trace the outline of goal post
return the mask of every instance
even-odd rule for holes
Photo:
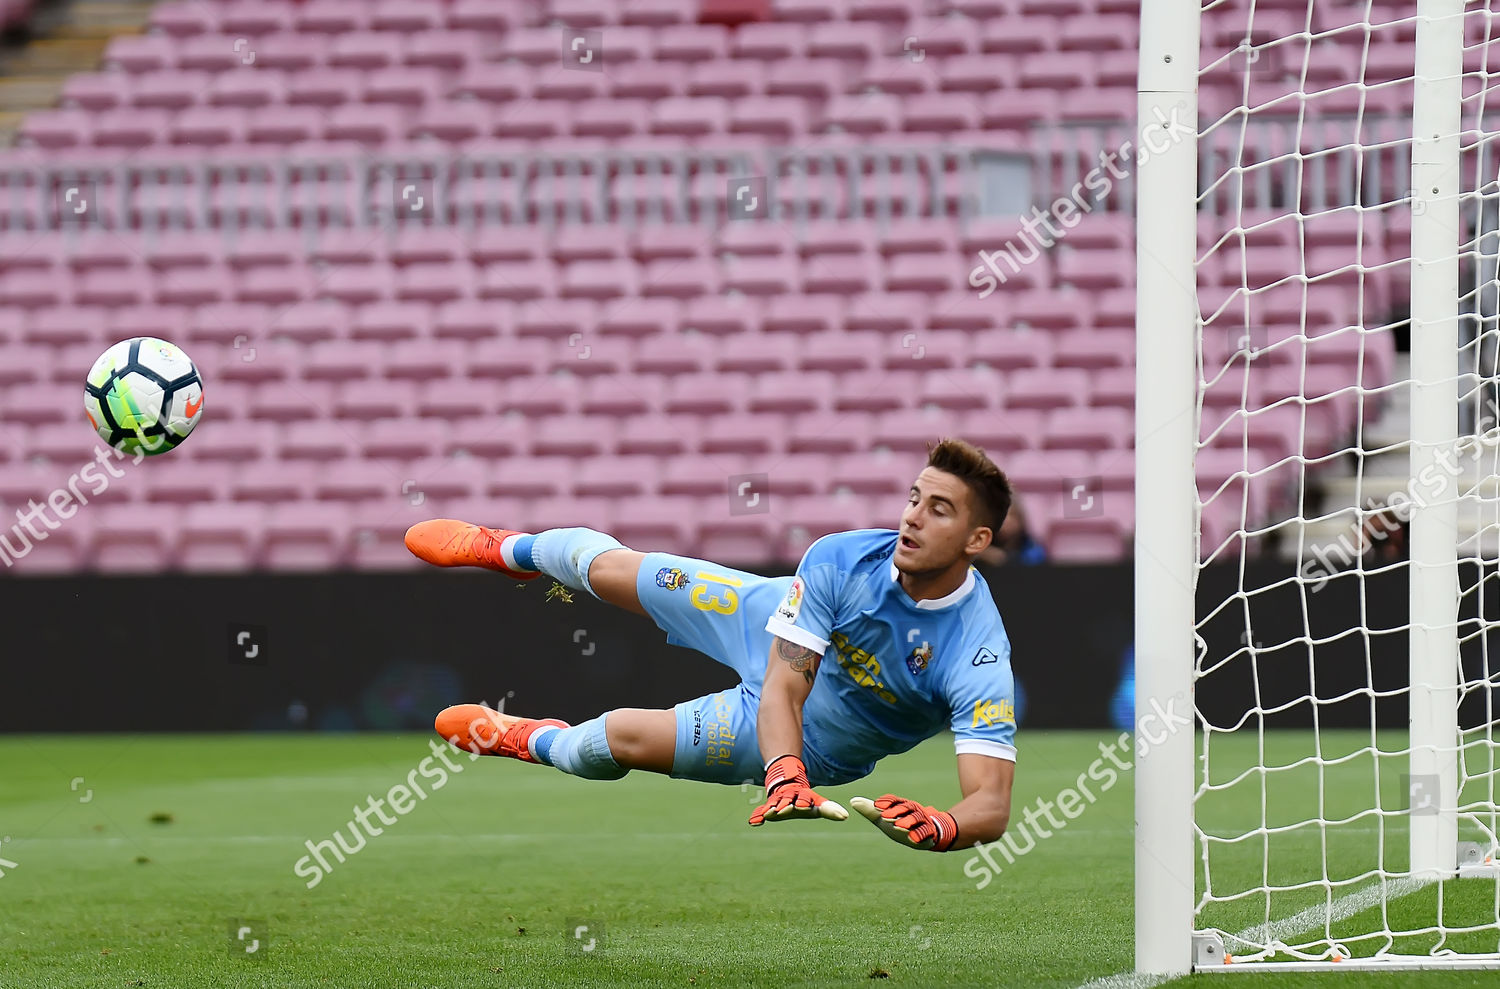
[[[1135,724],[1152,711],[1152,705],[1176,697],[1186,704],[1192,695],[1194,603],[1192,587],[1197,548],[1191,523],[1195,511],[1193,467],[1197,304],[1194,276],[1198,156],[1196,135],[1166,134],[1173,120],[1197,122],[1198,5],[1148,1],[1143,4],[1137,127],[1137,346],[1136,393],[1137,551],[1134,555],[1136,653]],[[1175,731],[1156,745],[1137,750],[1135,782],[1136,968],[1147,973],[1175,973],[1188,971],[1194,896],[1192,845],[1193,735]]]
[[[1500,16],[1465,0],[1211,0],[1197,4],[1142,0],[1135,155],[1137,210],[1135,964],[1138,972],[1500,967],[1500,420],[1500,138],[1492,102],[1500,102]],[[1174,699],[1194,712],[1194,729],[1151,735],[1146,720]]]
[[[1457,486],[1442,470],[1438,457],[1454,449],[1459,433],[1459,266],[1461,173],[1459,148],[1461,128],[1464,0],[1419,0],[1415,40],[1411,203],[1411,478],[1438,477]],[[1419,796],[1436,801],[1436,813],[1410,816],[1410,866],[1414,877],[1435,879],[1457,870],[1457,776],[1459,651],[1458,644],[1458,498],[1453,490],[1414,500],[1410,520],[1410,780],[1432,780]]]

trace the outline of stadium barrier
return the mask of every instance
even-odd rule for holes
[[[616,706],[665,706],[730,685],[734,674],[689,650],[668,646],[652,623],[575,593],[572,602],[547,599],[546,580],[518,586],[487,573],[445,573],[204,576],[164,575],[129,579],[82,576],[0,580],[5,609],[5,684],[0,693],[0,730],[57,730],[61,717],[72,730],[428,729],[433,713],[449,703],[479,699],[517,713],[582,719]],[[1407,585],[1403,570],[1333,576],[1307,613],[1291,565],[1261,561],[1253,598],[1234,598],[1239,566],[1206,568],[1200,580],[1199,601],[1236,602],[1208,618],[1203,631],[1212,656],[1242,656],[1253,651],[1261,671],[1259,703],[1275,726],[1308,726],[1316,695],[1321,726],[1367,726],[1372,703],[1382,724],[1406,725],[1405,699],[1372,697],[1364,684],[1397,692],[1405,675]],[[1131,635],[1132,569],[1127,565],[985,569],[1013,643],[1013,669],[1021,685],[1020,728],[1107,728]],[[1220,724],[1230,723],[1256,701],[1243,662],[1226,662],[1199,681],[1197,704]],[[1488,633],[1466,639],[1466,663],[1479,666]],[[1464,610],[1473,621],[1475,572],[1464,573]],[[1259,640],[1242,642],[1245,608]],[[1310,681],[1312,642],[1317,641],[1316,690]],[[1482,593],[1500,596],[1500,583],[1491,579]],[[1374,677],[1366,673],[1366,636]]]

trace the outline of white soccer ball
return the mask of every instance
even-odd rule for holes
[[[137,337],[114,344],[95,361],[87,376],[84,400],[86,413],[101,439],[123,453],[153,455],[171,450],[188,437],[202,415],[203,397],[202,381],[194,363],[184,351],[169,342],[151,337]]]

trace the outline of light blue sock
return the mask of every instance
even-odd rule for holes
[[[537,568],[567,586],[594,594],[587,579],[589,567],[595,557],[609,549],[624,548],[622,544],[612,536],[589,528],[575,527],[550,529],[536,535],[529,548],[531,558]]]
[[[630,771],[620,767],[610,751],[606,736],[606,714],[576,726],[552,730],[544,730],[535,738],[534,753],[538,760],[569,774],[588,779],[611,780],[622,778]]]

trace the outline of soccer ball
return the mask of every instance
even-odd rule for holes
[[[126,454],[156,455],[172,449],[186,439],[202,415],[203,391],[199,373],[187,354],[171,343],[153,337],[137,337],[114,344],[95,361],[87,376],[84,403],[88,418],[104,442]]]

